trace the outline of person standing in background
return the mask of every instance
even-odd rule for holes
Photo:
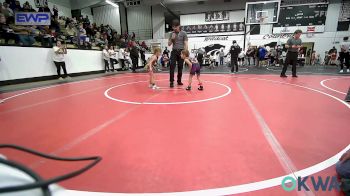
[[[179,86],[183,85],[182,81],[182,73],[183,69],[184,61],[181,57],[181,54],[182,50],[188,50],[188,38],[186,32],[181,30],[180,22],[179,20],[175,20],[172,22],[172,26],[173,32],[172,32],[168,41],[168,47],[173,46],[173,50],[172,50],[170,58],[171,58],[170,63],[170,88],[174,88],[174,74],[176,66],[177,64],[178,68],[177,83]]]
[[[166,46],[163,52],[163,56],[165,53],[169,58],[169,54],[170,52]]]
[[[232,68],[231,69],[231,73],[238,72],[238,55],[240,54],[241,50],[240,46],[237,43],[235,39],[233,42],[233,44],[230,49],[231,59],[231,64]]]
[[[62,80],[63,78],[61,76],[61,68],[63,69],[64,73],[64,78],[68,78],[69,77],[67,73],[65,62],[64,55],[67,54],[67,48],[62,45],[60,41],[57,41],[56,46],[53,47],[54,54],[53,55],[53,60],[55,65],[57,69],[58,79]]]
[[[119,62],[122,68],[122,70],[128,69],[126,68],[125,67],[125,51],[122,47],[121,49],[120,47],[118,55]]]
[[[279,67],[282,63],[283,65],[283,54],[282,56],[283,51],[281,46],[279,45],[278,44],[276,51],[277,56],[276,57],[276,66],[277,66]]]
[[[108,47],[106,44],[105,47],[102,52],[103,57],[105,65],[105,71],[106,73],[109,72],[109,67],[110,55],[108,51]]]
[[[146,61],[145,57],[146,47],[145,49],[143,45],[141,45],[140,52],[141,60],[144,67],[146,65]]]
[[[114,64],[118,64],[118,62],[116,58],[116,53],[113,46],[110,46],[110,49],[108,51],[110,59],[111,71],[115,72],[114,71],[116,70],[114,66]]]
[[[199,48],[197,52],[197,59],[200,65],[201,68],[203,65],[203,63],[205,51],[203,48]]]
[[[53,14],[54,12],[53,16],[56,17],[57,16],[58,18],[58,9],[56,5],[54,5],[53,8]]]
[[[130,57],[132,61],[132,72],[135,73],[136,73],[136,70],[138,66],[139,54],[139,52],[136,46],[136,44],[133,40],[132,42],[132,46],[130,52]]]
[[[255,58],[256,60],[255,56],[255,52],[256,54],[255,49],[253,46],[249,45],[247,52],[246,53],[249,67],[251,65],[255,65]],[[253,60],[253,64],[251,64],[251,60]]]
[[[348,42],[348,37],[344,37],[343,40],[344,42],[341,43],[340,60],[340,69],[339,73],[343,73],[344,71],[344,63],[346,67],[348,73],[350,73],[350,52],[349,50],[350,46],[350,42]]]
[[[306,54],[306,57],[305,64],[310,65],[311,63],[311,56],[312,54],[311,49],[309,49]]]
[[[296,30],[294,33],[293,37],[289,38],[285,46],[286,47],[288,51],[280,77],[287,77],[286,72],[289,64],[290,65],[291,63],[292,67],[292,76],[294,77],[298,77],[296,74],[296,66],[298,57],[298,53],[299,49],[303,47],[302,45],[302,41],[300,38],[302,31],[300,30]]]
[[[224,63],[224,56],[225,56],[223,48],[222,47],[219,53],[220,61],[220,65],[223,65]]]

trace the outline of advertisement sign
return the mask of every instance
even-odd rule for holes
[[[15,15],[15,24],[18,25],[31,25],[42,26],[46,26],[51,25],[51,13],[47,12],[38,12],[40,13],[34,12],[16,12]]]

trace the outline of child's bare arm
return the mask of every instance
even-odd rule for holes
[[[154,64],[157,60],[157,59],[154,55],[153,58],[152,56],[148,64],[147,65],[149,68],[151,72],[153,70],[153,66]]]
[[[186,64],[190,67],[188,68],[192,68],[192,63],[187,59],[184,60],[185,64]]]

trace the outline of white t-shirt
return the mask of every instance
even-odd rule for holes
[[[118,55],[119,60],[120,59],[124,59],[124,53],[125,53],[123,48],[120,48]]]
[[[53,61],[58,62],[64,62],[64,54],[55,53],[60,49],[60,48],[56,46],[53,47],[54,52],[53,57]]]
[[[108,51],[105,49],[103,49],[103,59],[105,60],[109,60],[110,57]]]
[[[115,59],[116,59],[116,52],[113,50],[109,49],[108,51],[110,55],[110,58]]]

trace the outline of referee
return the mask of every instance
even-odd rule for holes
[[[181,30],[180,21],[176,19],[172,22],[172,26],[173,32],[172,32],[168,41],[168,47],[172,46],[172,50],[170,58],[170,88],[174,88],[174,74],[176,65],[178,66],[177,83],[179,86],[183,85],[182,80],[182,74],[184,61],[181,57],[181,51],[185,49],[186,50],[188,50],[188,38],[186,32]]]
[[[292,65],[292,76],[294,77],[298,77],[296,74],[296,66],[298,57],[298,53],[299,49],[303,47],[302,45],[302,41],[300,38],[302,31],[300,30],[296,30],[294,33],[293,37],[288,39],[287,43],[285,45],[288,51],[284,65],[280,76],[284,78],[287,77],[286,73],[288,65]]]

